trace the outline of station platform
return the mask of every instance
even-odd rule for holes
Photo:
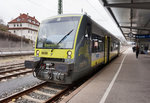
[[[139,54],[139,58],[137,60],[135,53],[133,53],[132,48],[128,48],[125,52],[117,58],[111,62],[90,79],[64,99],[63,99],[61,103],[150,103],[150,55]]]

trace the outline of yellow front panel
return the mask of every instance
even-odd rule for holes
[[[37,56],[36,51],[39,50],[40,52],[38,57],[42,57],[51,58],[62,58],[67,59],[67,52],[70,51],[72,52],[71,58],[70,59],[74,58],[74,50],[70,49],[54,49],[52,53],[51,50],[52,49],[35,49],[34,57],[35,56]]]
[[[35,48],[34,56],[37,56],[36,51],[39,50],[40,52],[38,57],[54,58],[62,58],[67,59],[67,52],[70,51],[72,52],[71,58],[69,59],[73,59],[75,54],[74,55],[75,51],[76,42],[79,30],[83,16],[81,16],[78,26],[76,33],[75,39],[74,42],[74,46],[73,47],[75,48],[71,49],[54,49],[52,53],[51,50],[52,49],[41,49]],[[68,17],[73,15],[67,15],[68,16],[60,16],[63,17]],[[75,16],[80,16],[78,15],[74,15]],[[37,44],[37,39],[36,42]],[[60,17],[59,15],[58,17]]]

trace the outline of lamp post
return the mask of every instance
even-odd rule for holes
[[[22,21],[20,25],[21,27],[21,41],[20,52],[22,49]]]

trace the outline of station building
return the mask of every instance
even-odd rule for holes
[[[32,17],[28,15],[28,13],[26,14],[22,13],[24,14],[19,14],[21,15],[9,22],[8,23],[9,30],[10,32],[19,36],[21,36],[31,40],[35,42],[36,38],[36,37],[40,23],[35,17]]]

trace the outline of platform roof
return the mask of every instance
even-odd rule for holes
[[[126,40],[135,41],[135,35],[139,35],[138,34],[142,35],[146,35],[150,34],[150,0],[102,0],[103,5],[107,8],[109,12],[114,19],[121,31],[126,39]]]

